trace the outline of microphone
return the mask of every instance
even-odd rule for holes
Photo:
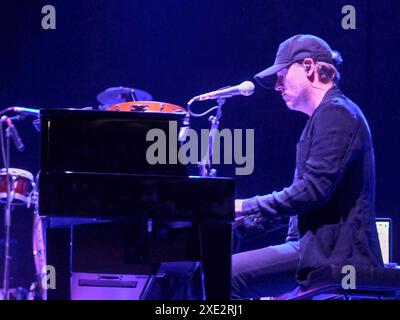
[[[254,84],[250,81],[245,81],[240,84],[235,86],[230,87],[214,91],[194,97],[191,101],[200,101],[213,99],[224,98],[229,98],[233,96],[240,95],[249,96],[253,93],[255,88]]]
[[[14,112],[29,115],[39,115],[40,111],[41,110],[36,109],[21,107],[16,106],[12,107],[12,109]]]
[[[6,116],[4,116],[0,118],[2,119],[0,120],[5,121],[10,129],[11,136],[16,147],[19,152],[20,152],[24,151],[24,147],[25,148],[21,138],[20,137],[18,132],[11,119]]]

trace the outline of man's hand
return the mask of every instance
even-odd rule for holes
[[[243,209],[243,201],[245,200],[237,199],[235,201],[235,220],[233,226],[236,227],[243,225],[244,220]]]
[[[236,217],[239,213],[240,215],[240,217],[243,210],[243,204],[244,200],[240,199],[236,199],[235,202],[235,211]]]

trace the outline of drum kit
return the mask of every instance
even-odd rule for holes
[[[41,289],[41,281],[43,278],[43,269],[46,265],[45,248],[42,226],[38,211],[38,184],[35,180],[34,175],[30,172],[22,169],[9,167],[0,169],[0,203],[5,204],[5,221],[9,221],[6,233],[6,238],[9,237],[11,218],[10,212],[14,206],[25,206],[34,209],[33,232],[33,251],[37,282],[31,289],[38,287],[40,290],[40,295],[42,299],[46,299],[46,292]],[[138,89],[123,87],[111,87],[101,92],[96,96],[97,100],[100,104],[98,109],[103,111],[126,112],[187,113],[186,109],[180,106],[169,103],[154,101],[151,94],[145,91]],[[5,243],[4,277],[3,286],[3,295],[0,289],[0,300],[10,298],[9,281],[10,260],[9,251],[9,238]],[[24,108],[13,107],[6,110],[0,111],[0,115],[8,111],[19,112],[17,111]],[[40,119],[34,119],[33,124],[38,131],[40,131]],[[85,109],[94,109],[92,108],[82,108]]]

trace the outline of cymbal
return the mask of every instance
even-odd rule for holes
[[[130,101],[130,93],[133,91],[136,96],[137,101],[150,101],[153,99],[151,94],[145,91],[139,89],[124,87],[111,87],[100,93],[96,96],[97,100],[103,105],[111,105],[128,101]]]

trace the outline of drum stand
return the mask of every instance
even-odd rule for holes
[[[47,264],[46,260],[46,256],[45,231],[45,227],[44,223],[42,219],[39,215],[39,196],[37,187],[39,182],[39,178],[37,174],[36,181],[38,182],[35,186],[33,193],[33,202],[34,210],[33,223],[32,238],[34,261],[36,273],[37,285],[39,289],[40,297],[43,300],[47,300],[47,290],[43,286],[43,278],[46,274],[46,270],[45,268]]]
[[[4,217],[5,239],[4,269],[3,288],[3,300],[9,300],[9,289],[10,265],[11,257],[9,252],[10,248],[10,241],[11,219],[11,177],[9,173],[10,153],[10,137],[11,135],[9,126],[6,129],[6,146],[5,151],[3,154],[6,172],[6,188],[7,192],[5,210]],[[1,122],[1,127],[0,129],[1,133],[2,153],[4,150],[3,127]]]
[[[208,147],[206,155],[204,155],[202,159],[198,165],[199,169],[199,176],[205,176],[216,177],[217,173],[216,169],[211,168],[211,164],[215,134],[218,133],[219,120],[222,115],[222,107],[225,102],[225,98],[219,98],[217,101],[218,104],[216,108],[217,112],[215,116],[210,116],[208,120],[211,122],[211,128],[209,134],[209,140]]]

